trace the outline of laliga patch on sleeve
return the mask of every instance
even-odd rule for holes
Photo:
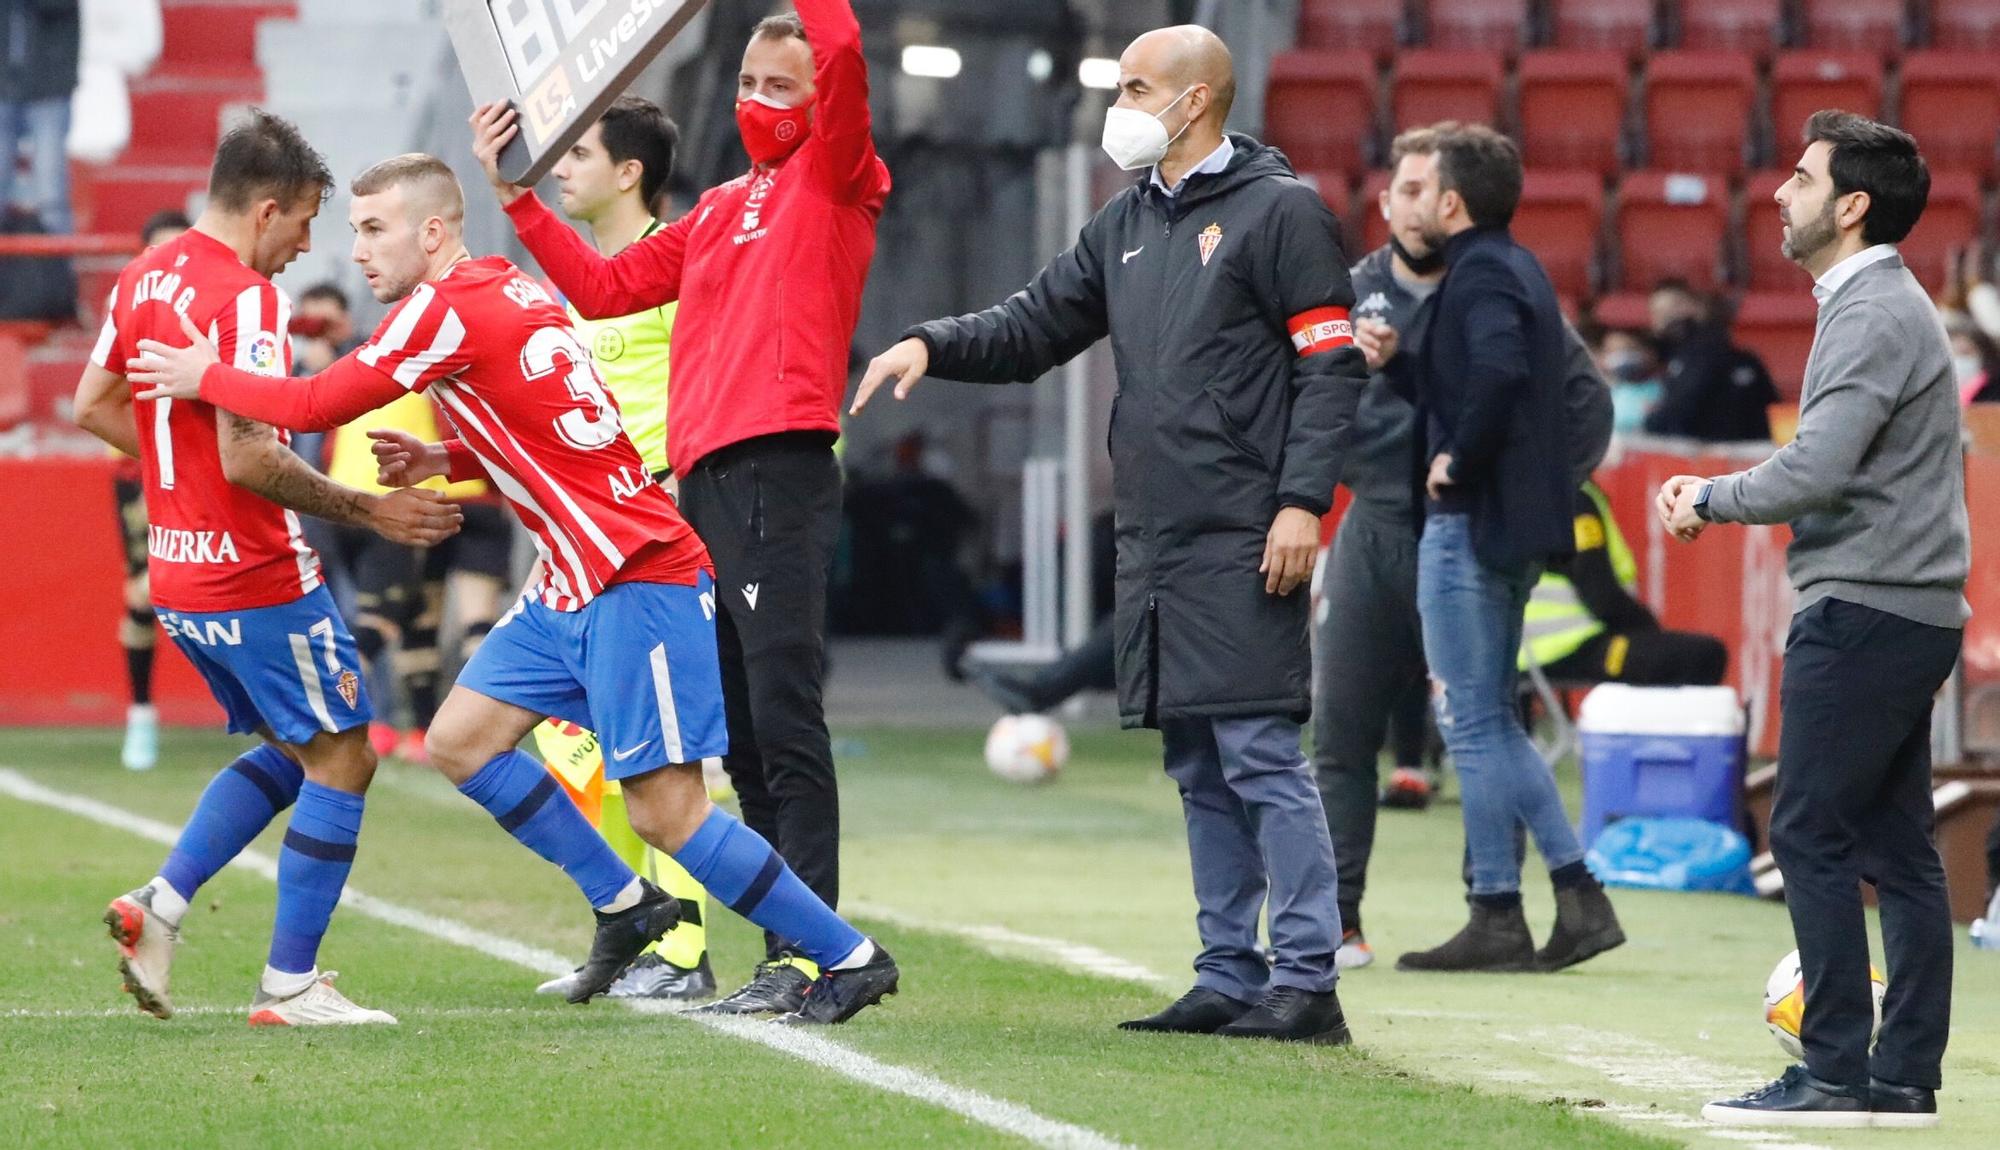
[[[249,370],[264,374],[278,374],[281,369],[281,356],[276,336],[267,332],[258,332],[251,339],[247,346],[246,357]]]
[[[1304,357],[1327,351],[1353,346],[1353,330],[1347,308],[1324,307],[1309,310],[1292,317],[1288,324],[1291,340],[1299,356]]]

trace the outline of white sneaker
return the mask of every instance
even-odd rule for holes
[[[349,1000],[332,986],[338,972],[321,972],[306,989],[292,996],[281,998],[268,994],[260,987],[253,1001],[248,1021],[251,1026],[300,1026],[323,1025],[397,1024],[397,1019],[386,1012],[361,1007]]]
[[[1364,968],[1375,962],[1375,953],[1359,930],[1346,931],[1335,956],[1336,969],[1343,971]]]
[[[580,968],[564,975],[545,981],[537,986],[535,993],[539,995],[560,995],[566,997],[575,986],[580,975]]]
[[[150,770],[156,765],[158,756],[158,716],[154,706],[134,704],[128,707],[124,739],[121,751],[121,763],[127,770],[138,771]]]
[[[153,889],[148,885],[113,900],[102,918],[120,951],[119,969],[124,980],[124,989],[131,994],[141,1011],[162,1019],[170,1018],[173,1012],[169,996],[170,970],[179,932],[152,910]]]

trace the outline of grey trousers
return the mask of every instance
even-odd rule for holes
[[[1315,992],[1331,990],[1336,980],[1335,956],[1341,934],[1334,852],[1312,772],[1300,748],[1300,725],[1281,716],[1162,721],[1166,771],[1179,787],[1186,821],[1202,950],[1195,962],[1196,985],[1245,1002],[1258,1001],[1271,986],[1292,986]],[[1268,965],[1259,946],[1258,922],[1268,897],[1270,939],[1277,958]]]

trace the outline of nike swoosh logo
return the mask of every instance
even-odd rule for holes
[[[1140,248],[1127,251],[1123,253],[1122,263],[1128,263],[1145,249],[1143,244]]]
[[[614,751],[612,756],[615,761],[620,762],[627,761],[633,756],[639,753],[653,741],[649,739],[642,743],[621,751]]]

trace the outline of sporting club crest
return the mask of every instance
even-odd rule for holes
[[[1197,239],[1199,252],[1202,265],[1206,267],[1223,237],[1222,228],[1216,223],[1211,223],[1199,233]]]
[[[360,689],[360,680],[353,671],[343,669],[336,683],[336,689],[350,710],[355,709],[358,704]]]

